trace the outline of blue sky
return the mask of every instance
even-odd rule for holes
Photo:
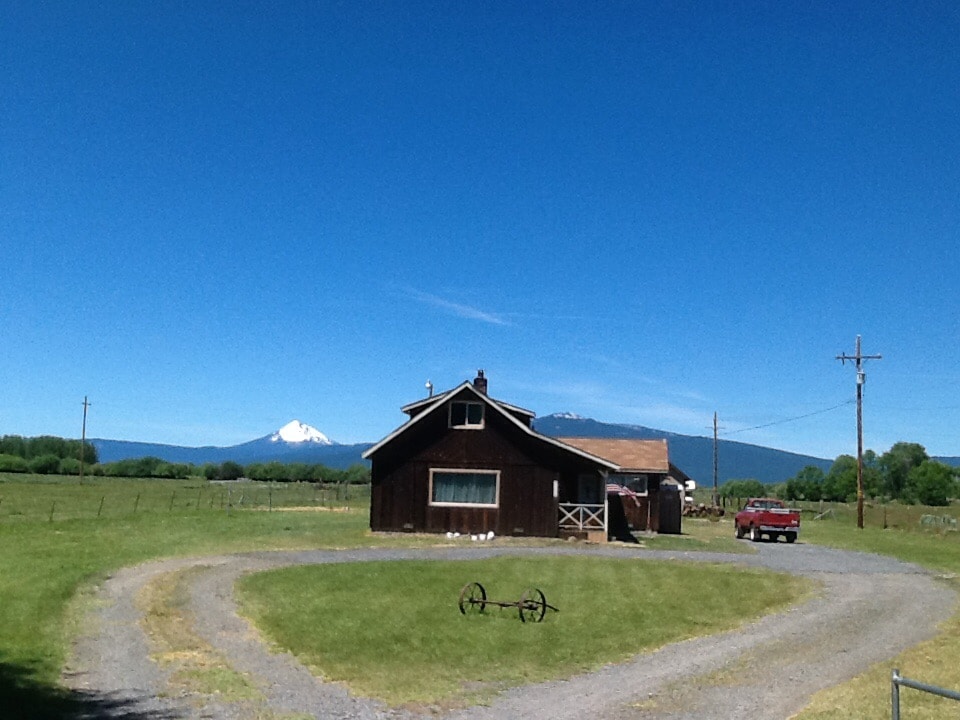
[[[899,439],[922,443],[931,454],[960,455],[960,308],[956,291],[960,268],[960,11],[954,3],[338,3],[282,2],[7,3],[0,26],[0,232],[5,262],[0,291],[1,434],[80,436],[83,396],[89,395],[88,436],[193,445],[228,445],[265,435],[296,417],[341,442],[376,441],[402,422],[399,406],[423,396],[427,379],[443,390],[486,370],[492,395],[544,415],[558,411],[706,436],[717,411],[724,438],[828,457],[855,452],[855,371],[834,359],[863,335],[863,352],[884,357],[866,364],[865,445],[883,451]]]

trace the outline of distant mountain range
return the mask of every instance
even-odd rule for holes
[[[199,465],[232,461],[245,465],[253,463],[277,461],[287,463],[322,464],[332,468],[343,469],[355,463],[365,463],[361,455],[373,443],[347,444],[335,443],[317,429],[295,420],[271,434],[242,444],[224,447],[214,446],[190,447],[151,443],[100,439],[89,440],[97,448],[99,460],[104,463],[144,457],[156,457],[168,462]]]
[[[558,413],[534,420],[536,429],[546,435],[558,437],[575,437],[667,439],[670,462],[696,481],[699,486],[713,486],[713,438],[683,435],[636,425],[609,424],[567,413]],[[816,466],[827,472],[833,464],[833,459],[826,459],[728,440],[717,440],[718,483],[722,484],[731,479],[756,479],[766,484],[782,482],[796,475],[800,470],[809,465]],[[960,468],[960,457],[936,457],[932,459]]]
[[[97,449],[101,463],[151,456],[170,462],[201,464],[233,461],[244,465],[257,462],[316,463],[341,469],[356,463],[367,463],[361,456],[373,443],[337,444],[315,428],[295,420],[276,432],[242,444],[226,447],[188,447],[138,442],[96,439],[90,441]],[[558,413],[535,419],[534,424],[536,431],[552,437],[574,437],[667,439],[670,461],[702,486],[713,484],[713,438],[679,434],[636,425],[604,423],[568,413]],[[720,484],[732,479],[754,478],[764,483],[778,483],[796,475],[804,466],[814,465],[828,472],[833,460],[727,440],[718,440],[718,480]],[[960,467],[960,457],[941,457],[937,460]]]
[[[670,462],[696,481],[699,486],[713,486],[713,438],[684,435],[637,425],[609,424],[567,413],[559,413],[535,419],[535,428],[545,435],[560,437],[578,437],[656,439],[667,439]],[[728,480],[753,478],[765,483],[778,483],[796,475],[804,466],[813,465],[828,471],[832,464],[831,460],[727,440],[719,440],[717,444],[718,483],[722,484]]]

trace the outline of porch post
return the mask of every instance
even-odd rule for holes
[[[600,471],[602,487],[603,509],[604,516],[603,519],[604,543],[609,539],[609,518],[608,495],[606,486],[608,478],[608,473],[604,471]]]

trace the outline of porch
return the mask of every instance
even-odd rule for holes
[[[582,539],[599,542],[604,542],[607,538],[607,504],[585,503],[559,503],[559,521],[558,525],[560,537],[576,537]]]

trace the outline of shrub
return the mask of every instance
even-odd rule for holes
[[[19,473],[24,473],[29,472],[29,467],[27,461],[23,458],[17,455],[4,454],[0,454],[0,472]]]
[[[237,463],[232,461],[226,461],[219,467],[218,478],[221,480],[236,480],[243,476],[243,467]]]
[[[58,473],[62,475],[79,475],[80,471],[80,461],[75,458],[64,458],[60,460]]]
[[[28,463],[30,471],[37,474],[54,474],[59,471],[60,463],[60,458],[54,454],[44,454],[33,458]]]

